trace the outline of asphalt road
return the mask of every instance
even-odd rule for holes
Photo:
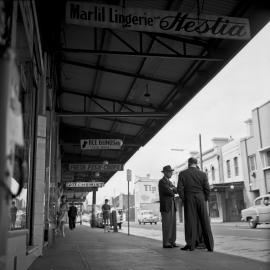
[[[215,242],[215,251],[228,254],[245,257],[252,259],[266,262],[270,262],[270,225],[259,225],[257,229],[250,229],[246,223],[242,223],[224,223],[212,224],[212,229]],[[161,223],[150,225],[151,224],[139,225],[138,223],[130,222],[130,234],[160,240],[162,240]],[[184,234],[184,228],[183,224],[177,224],[177,243],[181,245],[185,245]],[[123,229],[118,231],[123,233],[127,233],[128,231],[127,223],[123,223]]]

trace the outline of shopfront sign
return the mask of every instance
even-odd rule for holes
[[[65,185],[66,188],[88,188],[99,187],[103,187],[104,185],[104,183],[102,182],[66,182]]]
[[[81,141],[80,139],[81,149],[84,150],[90,150],[107,149],[121,149],[123,142],[121,139],[82,139]]]
[[[69,171],[80,172],[93,171],[97,172],[102,171],[122,171],[123,169],[123,164],[88,164],[84,163],[82,164],[69,164]]]
[[[167,11],[161,10],[134,8],[124,8],[120,6],[102,5],[85,2],[68,1],[66,5],[66,23],[71,24],[105,28],[120,29],[138,31],[142,31],[184,35],[191,36],[216,38],[229,39],[239,39],[241,40],[250,39],[250,31],[249,20],[245,18],[230,17],[219,15],[209,15],[201,14],[199,15],[191,13]]]

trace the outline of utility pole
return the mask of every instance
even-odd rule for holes
[[[130,231],[129,216],[130,216],[129,209],[129,183],[131,180],[132,176],[132,172],[129,168],[127,171],[127,175],[128,189],[128,235],[130,235]]]
[[[199,134],[199,145],[200,159],[200,165],[202,172],[203,170],[203,166],[202,153],[202,149],[201,138],[201,134]]]

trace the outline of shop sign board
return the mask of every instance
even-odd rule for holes
[[[81,140],[80,141],[81,149],[84,150],[90,150],[107,149],[121,149],[123,142],[121,139],[83,139]]]
[[[75,180],[74,173],[66,171],[67,172],[62,173],[62,182],[76,181]]]
[[[65,185],[66,188],[87,188],[102,187],[104,186],[104,182],[66,182]]]
[[[81,164],[69,164],[69,171],[79,172],[96,171],[94,172],[109,171],[122,171],[123,169],[123,164],[91,164],[83,163]]]
[[[192,36],[203,37],[229,39],[236,39],[243,40],[250,39],[250,29],[249,20],[245,18],[222,16],[224,15],[211,15],[179,12],[160,10],[136,8],[124,8],[120,6],[104,5],[86,2],[68,1],[66,5],[66,23],[71,24],[95,27],[141,31]]]

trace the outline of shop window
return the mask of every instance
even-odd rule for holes
[[[215,180],[215,169],[213,165],[211,168],[212,181],[214,182]]]
[[[209,209],[210,217],[214,218],[218,218],[219,216],[218,204],[217,199],[217,195],[215,194],[211,194],[209,200]]]
[[[254,155],[248,157],[249,163],[249,165],[250,171],[255,171],[257,168],[256,160],[256,156]]]
[[[230,178],[231,178],[231,169],[230,160],[228,160],[226,161],[227,173],[227,177]]]
[[[239,176],[239,168],[238,161],[238,157],[234,157],[233,162],[234,160],[234,168],[235,176]]]
[[[17,192],[19,188],[18,182],[22,184],[22,190],[18,196],[12,200],[9,210],[9,229],[12,230],[29,229],[29,225],[31,222],[31,190],[33,186],[30,180],[34,178],[31,175],[33,164],[33,160],[34,136],[35,108],[36,104],[35,99],[35,93],[36,89],[30,85],[24,88],[21,84],[19,99],[21,103],[23,120],[23,130],[24,146],[15,148],[15,157],[11,187],[13,193]],[[30,65],[26,64],[21,64],[20,70],[28,80],[32,77]]]
[[[205,168],[205,172],[208,178],[208,170],[209,169]]]
[[[270,166],[270,150],[266,152],[266,165],[267,167]]]

